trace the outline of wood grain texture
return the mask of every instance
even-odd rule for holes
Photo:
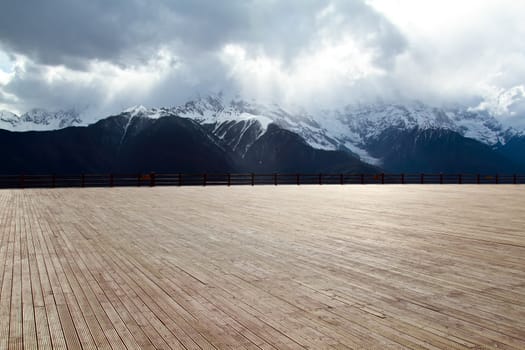
[[[525,349],[525,186],[430,185],[368,186],[283,186],[192,188],[119,188],[0,190],[0,349],[453,349]]]

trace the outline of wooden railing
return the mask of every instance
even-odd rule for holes
[[[224,174],[210,173],[190,174],[186,173],[164,174],[148,173],[150,174],[91,174],[69,175],[0,175],[0,188],[44,188],[67,187],[95,187],[140,186],[223,186],[246,185],[250,186],[261,185],[313,185],[386,184],[525,184],[525,175],[477,174],[350,174],[282,174],[278,173],[266,174],[242,173],[228,173]]]

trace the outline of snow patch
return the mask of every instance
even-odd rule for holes
[[[373,157],[365,150],[351,143],[348,142],[343,145],[347,148],[352,152],[358,156],[362,161],[372,165],[381,166],[382,161],[378,158]]]
[[[149,112],[147,108],[142,105],[135,105],[137,106],[133,106],[123,111],[123,113],[128,114],[132,117],[134,117],[140,114],[146,114]]]

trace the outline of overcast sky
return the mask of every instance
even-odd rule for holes
[[[73,107],[104,115],[117,112],[132,105],[142,104],[148,107],[173,106],[195,96],[218,91],[287,104],[327,106],[379,100],[388,101],[418,100],[435,105],[455,103],[487,109],[505,119],[525,117],[525,1],[521,0],[243,0],[2,0],[0,15],[0,108],[20,113],[34,107],[56,109]]]

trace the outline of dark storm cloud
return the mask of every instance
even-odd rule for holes
[[[118,0],[114,1],[96,0],[51,0],[47,1],[31,0],[24,1],[14,0],[3,1],[0,17],[0,41],[8,50],[29,56],[34,60],[49,65],[61,64],[76,67],[91,59],[104,60],[124,65],[135,64],[137,60],[145,59],[161,45],[169,46],[182,44],[202,49],[211,49],[233,34],[239,28],[244,27],[239,9],[241,2],[230,1],[226,7],[221,2],[209,1],[205,4],[201,1],[176,1]]]
[[[160,29],[156,25],[162,12],[147,1],[125,0],[110,1],[96,0],[85,1],[77,0],[51,0],[47,1],[31,0],[25,1],[7,0],[2,3],[2,11],[0,15],[0,41],[7,50],[25,55],[38,62],[50,65],[62,64],[76,67],[91,59],[108,60],[124,64],[132,58],[139,58],[144,55],[134,50],[139,47],[146,53],[149,47],[156,45],[155,39]]]
[[[271,55],[277,55],[284,59],[295,53],[314,39],[320,26],[333,25],[330,21],[334,15],[338,18],[336,30],[340,33],[347,31],[370,34],[371,45],[379,45],[386,56],[397,53],[403,45],[403,40],[395,28],[361,1],[338,1],[330,2],[318,0],[264,1],[233,0],[229,1],[201,0],[156,1],[140,0],[117,0],[113,1],[99,0],[5,0],[0,15],[0,40],[5,50],[26,55],[37,62],[50,65],[64,65],[79,69],[89,60],[103,60],[122,65],[136,64],[146,59],[161,46],[172,48],[181,55],[198,55],[205,51],[216,50],[228,42],[236,42],[261,49]],[[332,4],[334,12],[319,22],[317,15]]]

